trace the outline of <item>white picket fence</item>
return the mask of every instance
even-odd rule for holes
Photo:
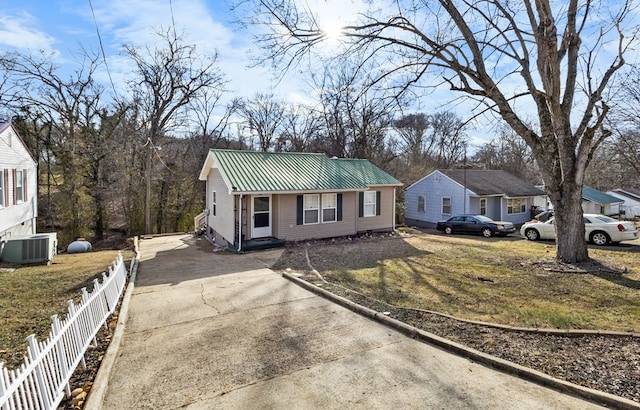
[[[95,279],[92,293],[88,293],[86,288],[82,288],[82,299],[78,305],[71,300],[68,301],[68,313],[62,321],[55,315],[51,317],[52,323],[51,331],[46,341],[38,342],[33,334],[28,337],[28,351],[23,363],[18,369],[8,370],[0,362],[0,410],[43,409],[56,409],[63,399],[65,391],[67,395],[71,394],[69,380],[79,364],[86,368],[84,354],[91,343],[97,344],[96,335],[101,326],[107,327],[107,319],[114,311],[125,286],[128,272],[120,253],[109,271],[102,274],[102,283]]]

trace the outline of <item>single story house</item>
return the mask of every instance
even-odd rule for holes
[[[629,188],[621,188],[606,192],[608,194],[617,198],[624,201],[620,206],[620,215],[625,218],[632,219],[640,216],[640,190]]]
[[[376,231],[392,231],[395,227],[395,206],[396,188],[402,185],[399,181],[366,160],[330,158],[323,154],[307,153],[278,153],[212,149],[208,154],[199,176],[199,180],[206,181],[206,235],[215,243],[236,251],[246,250],[271,241],[293,241],[344,236]]]
[[[531,210],[534,198],[544,194],[541,190],[521,179],[501,170],[452,169],[448,170],[436,170],[407,188],[405,194],[405,222],[412,225],[430,227],[434,227],[438,221],[445,220],[454,215],[463,214],[484,215],[494,220],[508,221],[517,225],[525,223],[531,219]]]
[[[582,192],[582,208],[584,213],[600,214],[607,215],[614,215],[616,216],[620,214],[624,200],[621,199],[613,195],[598,190],[587,185],[583,185]],[[535,205],[544,210],[553,209],[553,207],[545,194],[535,199]],[[544,190],[544,186],[539,186],[540,190]]]
[[[0,242],[14,236],[36,234],[37,205],[37,164],[31,153],[10,122],[0,122]]]

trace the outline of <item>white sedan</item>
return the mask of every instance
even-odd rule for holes
[[[633,222],[619,221],[615,219],[604,215],[592,214],[584,214],[585,232],[585,239],[590,242],[596,245],[603,245],[625,241],[633,240],[638,238],[638,231]],[[528,222],[523,225],[520,230],[521,235],[529,240],[552,239],[556,239],[556,230],[554,217],[545,222]]]

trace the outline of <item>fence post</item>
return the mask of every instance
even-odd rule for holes
[[[73,300],[67,300],[69,313],[67,318],[72,317],[71,325],[74,342],[74,355],[76,355],[80,349],[78,348],[84,345],[79,327],[80,326],[76,316],[76,312]],[[84,356],[84,351],[81,354],[81,361],[84,371],[87,368],[86,363]]]
[[[59,370],[61,375],[66,375],[69,371],[69,365],[66,357],[64,353],[64,345],[61,333],[60,322],[57,315],[51,316],[52,326],[52,334],[53,338],[50,340],[54,341],[55,345],[56,355],[57,353],[60,368]],[[70,385],[67,381],[65,389],[67,395],[69,398],[71,394]]]

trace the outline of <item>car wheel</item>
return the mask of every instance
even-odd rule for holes
[[[605,232],[599,231],[595,231],[597,232],[593,232],[590,236],[590,241],[594,244],[600,246],[606,245],[610,242],[610,238]]]
[[[446,228],[445,226],[444,232],[447,234],[452,234],[453,232],[453,231],[452,227],[448,226]]]
[[[493,231],[489,228],[484,228],[481,230],[481,234],[485,237],[488,238],[492,236],[493,235]]]
[[[531,228],[525,230],[525,236],[528,240],[533,241],[539,240],[540,238],[539,232],[535,229]]]

